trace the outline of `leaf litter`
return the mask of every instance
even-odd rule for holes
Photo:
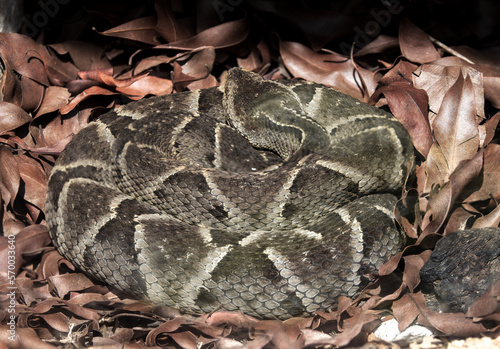
[[[221,24],[218,12],[201,15],[188,9],[179,1],[166,2],[156,1],[153,12],[119,23],[110,20],[104,30],[92,32],[93,41],[75,37],[45,45],[20,34],[0,34],[0,57],[3,67],[0,113],[0,186],[3,234],[0,238],[0,260],[7,261],[8,236],[15,236],[15,311],[17,325],[15,342],[7,338],[9,276],[5,267],[0,270],[0,343],[17,348],[81,348],[91,346],[98,348],[306,348],[359,346],[374,339],[368,335],[384,320],[395,317],[401,331],[416,320],[449,336],[471,336],[492,334],[500,328],[500,283],[495,283],[465,313],[439,313],[428,308],[420,286],[419,271],[442,235],[466,227],[497,227],[500,220],[500,151],[497,127],[500,116],[500,66],[486,54],[464,46],[455,48],[476,64],[467,63],[435,45],[424,29],[403,17],[392,36],[382,34],[354,54],[332,50],[325,45],[346,35],[345,29],[329,36],[310,23],[312,12],[318,22],[329,22],[329,26],[343,28],[352,19],[337,8],[324,12],[313,10],[302,18],[297,10],[285,5],[268,6],[253,0],[249,8],[225,7],[227,19]],[[284,321],[256,319],[241,313],[220,311],[209,314],[181,314],[174,309],[131,299],[80,273],[52,247],[43,215],[47,179],[57,156],[74,134],[108,110],[132,100],[215,86],[221,82],[229,68],[236,65],[275,78],[301,78],[331,86],[361,100],[390,110],[408,130],[418,153],[413,179],[409,179],[396,210],[396,216],[409,241],[408,246],[379,269],[379,277],[354,300],[339,296],[337,306],[306,318],[292,318]],[[269,17],[278,19],[273,34],[262,35],[257,27]],[[278,24],[288,28],[290,22],[298,23],[292,34],[284,35]]]

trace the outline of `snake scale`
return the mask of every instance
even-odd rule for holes
[[[238,310],[258,318],[279,319],[305,315],[332,306],[339,295],[355,296],[382,264],[402,247],[404,239],[394,223],[393,210],[413,156],[412,143],[405,129],[392,115],[323,85],[297,80],[266,80],[253,73],[235,67],[228,72],[225,84],[219,87],[145,99],[124,105],[104,115],[77,134],[58,158],[50,177],[46,205],[46,215],[51,237],[58,251],[86,273],[122,291],[192,313],[204,313],[216,310]]]

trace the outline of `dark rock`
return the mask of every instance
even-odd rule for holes
[[[421,269],[420,274],[424,288],[434,293],[439,301],[442,310],[466,312],[469,306],[487,290],[492,284],[500,279],[500,228],[482,228],[454,232],[442,238],[437,244],[430,258]]]

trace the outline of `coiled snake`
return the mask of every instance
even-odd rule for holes
[[[235,68],[228,72],[225,86],[146,99],[122,106],[93,122],[73,138],[59,158],[50,177],[46,208],[47,221],[54,244],[63,255],[85,272],[121,290],[190,312],[208,312],[219,309],[238,310],[260,318],[284,318],[303,315],[332,306],[339,294],[353,296],[389,257],[401,248],[404,240],[395,225],[392,213],[396,200],[393,194],[400,191],[413,156],[413,148],[407,132],[393,116],[325,86],[302,81],[266,81],[256,74]]]

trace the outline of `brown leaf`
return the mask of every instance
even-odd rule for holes
[[[408,298],[412,300],[419,313],[418,320],[419,324],[432,327],[446,334],[461,337],[467,337],[476,335],[487,330],[482,324],[473,323],[470,319],[466,319],[464,313],[438,313],[427,308],[424,297],[422,293],[415,294],[407,294]]]
[[[92,86],[84,91],[80,94],[76,96],[73,100],[64,107],[60,109],[60,113],[63,115],[70,113],[76,106],[84,100],[92,96],[96,95],[100,96],[105,95],[117,95],[117,93],[113,91],[103,88],[96,86]]]
[[[24,77],[34,81],[43,86],[48,86],[50,82],[56,85],[60,85],[75,78],[76,69],[71,63],[63,62],[52,56],[45,46],[37,43],[32,39],[24,35],[12,33],[0,33],[0,55],[4,61],[8,61],[16,72]],[[24,90],[28,93],[32,93],[34,91]]]
[[[416,88],[425,90],[429,98],[429,108],[434,113],[438,113],[445,95],[456,82],[460,73],[464,77],[469,76],[473,84],[475,107],[476,105],[475,114],[482,119],[485,119],[484,110],[484,91],[482,74],[477,70],[468,66],[450,65],[457,62],[454,60],[448,60],[447,57],[434,62],[431,64],[425,64],[421,66],[414,72],[413,81]]]
[[[418,255],[408,255],[403,257],[405,264],[403,276],[403,283],[405,283],[410,291],[410,292],[414,292],[415,288],[419,285],[420,281],[420,270],[430,256],[432,252],[431,250],[426,250]]]
[[[500,280],[489,287],[487,291],[472,304],[469,308],[466,314],[466,317],[473,317],[475,318],[480,317],[484,317],[491,314],[498,312],[500,309]]]
[[[30,122],[32,118],[31,116],[18,106],[14,104],[6,102],[0,102],[0,134],[4,134],[8,131],[11,131],[17,128]]]
[[[48,53],[43,45],[38,44],[30,38],[19,34],[7,33],[0,33],[0,55],[3,61],[9,62],[17,73],[38,83],[44,86],[48,86],[49,82],[44,65],[43,59],[37,59],[40,57],[49,57]]]
[[[60,266],[65,265],[67,269],[74,270],[76,269],[62,256],[54,249],[48,251],[42,255],[42,259],[38,268],[39,279],[45,280],[52,276],[60,274]]]
[[[258,73],[262,73],[270,66],[271,62],[271,58],[269,49],[265,41],[261,40],[257,46],[253,48],[247,57],[243,58],[237,58],[238,66],[244,69]]]
[[[57,347],[50,344],[40,339],[36,332],[31,328],[22,328],[18,327],[10,333],[10,326],[2,324],[0,326],[0,343],[10,343],[8,348],[15,349],[30,349],[34,348],[41,349],[56,349]],[[14,340],[9,339],[12,333]]]
[[[421,313],[418,317],[418,322],[425,326],[431,326],[445,334],[460,337],[467,337],[476,336],[487,331],[486,327],[480,323],[474,323],[471,319],[467,319],[463,313],[441,313],[433,311],[422,305],[418,305]]]
[[[47,278],[57,291],[58,295],[62,298],[67,294],[72,291],[81,291],[94,286],[94,283],[83,274],[81,273],[71,273],[67,274],[54,275]]]
[[[46,189],[48,181],[48,175],[40,163],[31,157],[23,155],[19,157],[18,163],[20,174],[20,176],[24,183],[25,194],[23,199],[43,211],[45,207],[45,203]],[[37,217],[32,217],[35,222]]]
[[[390,109],[393,114],[404,126],[410,135],[414,146],[425,158],[427,155],[433,142],[429,122],[427,116],[427,96],[425,91],[416,89],[406,82],[394,82],[375,91],[371,98],[372,101],[378,99],[382,93],[384,94]]]
[[[484,84],[485,96],[488,101],[490,101],[493,106],[498,109],[500,108],[500,76],[485,76],[484,79]]]
[[[472,202],[487,200],[493,197],[496,200],[500,200],[500,181],[498,180],[500,177],[500,145],[496,144],[490,144],[484,151],[484,166],[482,176],[477,178],[471,183],[471,187],[463,201],[471,203]]]
[[[4,66],[4,70],[3,75],[0,80],[0,100],[14,104],[20,107],[23,103],[22,98],[22,91],[21,82],[18,75],[15,70],[13,65],[9,62],[3,60],[0,55],[0,59]]]
[[[78,74],[81,79],[86,80],[92,80],[97,82],[101,84],[107,85],[111,87],[126,87],[146,75],[139,76],[135,76],[127,79],[118,79],[113,76],[113,68],[109,68],[107,69],[100,69],[89,71],[80,71]]]
[[[327,344],[328,345],[334,345],[334,338],[328,334],[322,331],[313,330],[309,329],[303,329],[302,332],[304,339],[304,347],[309,348],[328,348]]]
[[[380,322],[380,318],[378,315],[372,314],[360,309],[356,308],[356,312],[353,317],[344,321],[345,327],[344,325],[345,330],[343,331],[334,338],[334,344],[339,347],[348,345],[352,341],[359,336],[367,336],[369,332],[373,330]]]
[[[62,332],[69,332],[69,323],[70,319],[64,314],[60,312],[56,312],[58,313],[51,313],[40,315],[40,316],[47,324],[49,326],[57,331]]]
[[[180,57],[187,56],[186,52],[181,54],[178,54],[172,57],[165,55],[160,54],[158,55],[150,56],[140,60],[134,68],[132,72],[133,75],[138,75],[150,69],[158,66],[162,64],[168,64]],[[152,48],[153,52],[159,51]],[[158,50],[161,52],[162,50]]]
[[[439,59],[440,55],[434,47],[429,37],[426,33],[416,26],[406,18],[403,18],[400,23],[399,32],[399,43],[403,56],[410,60],[410,61],[423,64]]]
[[[62,87],[53,86],[49,86],[45,91],[44,97],[41,105],[39,109],[37,110],[36,117],[56,111],[65,106],[69,103],[70,93],[66,88]]]
[[[458,230],[462,230],[466,228],[467,221],[474,216],[473,214],[467,211],[461,207],[457,207],[452,213],[449,218],[445,228],[444,235],[454,232]]]
[[[128,86],[124,87],[117,87],[116,90],[121,93],[128,96],[131,100],[137,100],[142,98],[148,95],[153,95],[157,96],[171,94],[173,89],[173,84],[171,80],[161,78],[154,76],[144,76],[140,79],[135,81]]]
[[[275,320],[264,320],[257,323],[254,328],[257,334],[260,332],[264,334],[269,338],[271,343],[277,348],[290,349],[296,348],[298,349],[302,347],[304,341],[300,330],[297,325],[291,324],[286,324],[281,321]]]
[[[113,28],[99,33],[102,35],[115,37],[132,40],[152,45],[157,45],[162,43],[156,38],[160,35],[156,31],[156,26],[157,20],[156,16],[149,16],[136,19],[120,25]]]
[[[175,17],[171,7],[171,3],[164,1],[155,1],[155,7],[158,18],[155,30],[168,42],[174,42],[187,39],[191,37],[191,33],[187,30],[186,26],[180,25],[178,21]]]
[[[404,294],[400,299],[393,302],[392,308],[394,316],[398,323],[398,327],[399,331],[404,331],[407,327],[411,325],[420,313],[412,298],[413,295]]]
[[[427,211],[423,219],[422,226],[424,230],[417,241],[417,244],[421,242],[427,235],[437,233],[439,229],[440,229],[457,197],[464,188],[471,180],[479,175],[482,168],[483,160],[483,152],[481,149],[472,159],[462,162],[456,169],[450,177],[448,182],[444,186],[438,193],[430,197]]]
[[[442,150],[438,144],[434,142],[431,147],[427,156],[426,162],[425,162],[417,169],[416,173],[417,175],[418,191],[422,198],[426,195],[441,188],[444,184],[446,180],[446,175],[448,172],[448,165]],[[421,208],[425,211],[428,203],[421,202]]]
[[[64,42],[48,45],[60,55],[69,55],[71,59],[78,71],[84,71],[98,69],[103,69],[111,67],[109,60],[104,53],[104,48],[91,42],[73,40],[69,40]]]
[[[109,298],[104,295],[97,293],[80,293],[82,294],[77,294],[73,296],[72,297],[68,302],[68,304],[73,304],[81,306],[85,306],[89,303],[101,302],[106,304],[110,302]]]
[[[68,118],[58,115],[47,124],[41,131],[36,140],[37,145],[36,149],[29,150],[34,153],[53,154],[58,155],[63,148],[71,139],[77,133],[88,124],[88,117],[90,113],[87,108],[78,112],[78,114]]]
[[[445,95],[439,111],[433,123],[433,130],[436,142],[438,143],[447,163],[447,173],[443,174],[445,179],[452,173],[462,161],[466,161],[472,158],[476,153],[479,147],[479,138],[478,123],[476,119],[474,93],[471,79],[468,76],[464,79],[460,73],[456,82]]]
[[[3,146],[0,146],[0,193],[2,198],[5,203],[9,203],[14,207],[14,201],[17,195],[19,189],[20,183],[20,176],[18,163],[18,159],[10,150]]]
[[[477,219],[474,223],[472,227],[473,228],[495,227],[498,227],[500,224],[500,205],[499,205],[488,214]]]
[[[212,47],[205,47],[192,51],[186,62],[182,65],[177,61],[173,63],[174,70],[173,75],[173,80],[175,84],[176,90],[181,91],[188,87],[193,90],[192,84],[197,83],[200,88],[213,87],[214,77],[208,74],[211,72],[215,58],[215,49]]]
[[[21,89],[23,92],[22,99],[22,103],[20,106],[26,111],[31,112],[37,109],[40,105],[42,101],[43,97],[44,90],[44,86],[35,81],[21,75]]]
[[[226,22],[203,31],[191,38],[172,42],[168,44],[160,45],[156,46],[156,48],[161,48],[185,50],[195,49],[206,46],[212,46],[217,49],[231,47],[243,42],[247,37],[249,33],[249,29],[248,24],[245,18],[237,20]]]
[[[497,113],[487,120],[485,124],[479,125],[479,127],[480,135],[484,134],[484,137],[480,137],[480,141],[481,147],[484,147],[488,145],[492,140],[494,138],[497,127],[500,121],[500,112],[497,112]]]
[[[54,297],[51,293],[48,285],[45,281],[37,282],[28,276],[26,272],[25,276],[23,271],[16,278],[17,293],[22,299],[26,304],[33,304],[39,301]]]
[[[379,80],[379,84],[384,85],[389,85],[395,82],[409,82],[412,80],[412,76],[413,72],[417,69],[417,65],[416,65],[405,60],[399,60],[394,66],[390,68],[388,72],[384,74],[384,76]]]
[[[41,225],[32,225],[25,228],[15,235],[5,236],[0,236],[0,260],[7,261],[8,256],[13,254],[8,251],[15,251],[14,267],[16,267],[12,270],[3,267],[0,271],[0,278],[1,282],[7,282],[9,276],[17,274],[21,267],[27,260],[30,253],[48,245],[51,241],[46,227]]]
[[[398,38],[382,34],[377,36],[374,40],[370,42],[354,54],[354,57],[358,57],[369,54],[373,54],[380,53],[390,48],[398,47]]]
[[[253,325],[259,321],[253,317],[237,312],[232,312],[218,311],[213,313],[205,315],[200,317],[200,319],[205,319],[208,325],[218,326],[225,325],[239,327],[253,327]]]
[[[376,83],[374,79],[374,73],[362,68],[355,68],[352,61],[336,53],[320,54],[313,51],[299,43],[282,41],[280,44],[280,51],[284,64],[294,77],[298,77],[307,80],[333,87],[360,100],[368,100],[368,97],[375,91]],[[366,86],[367,93],[360,88],[362,85],[359,78],[361,76]]]
[[[199,348],[200,341],[198,340],[199,338],[189,331],[183,331],[185,332],[175,333],[170,333],[169,335],[174,341],[177,344],[182,348],[191,349],[195,349]]]

